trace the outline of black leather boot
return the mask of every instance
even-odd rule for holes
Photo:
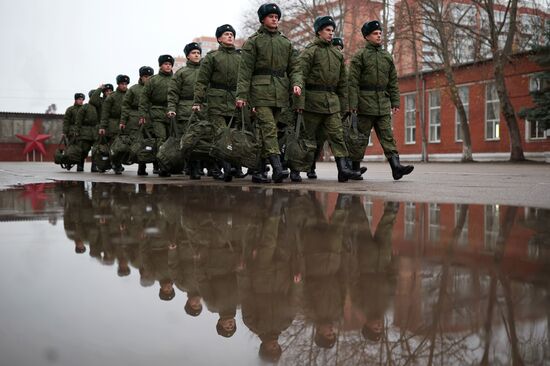
[[[398,180],[402,178],[404,175],[408,175],[409,174],[414,170],[414,166],[410,165],[405,166],[401,165],[398,155],[392,155],[388,160],[392,170],[392,175],[394,180]]]
[[[282,164],[279,155],[272,155],[270,156],[269,157],[269,161],[273,169],[272,178],[272,180],[276,183],[282,183],[284,179],[288,178],[289,174],[288,171],[283,170]]]
[[[146,164],[144,163],[140,163],[138,164],[138,168],[137,175],[140,176],[146,176],[149,174],[146,171]]]
[[[308,179],[317,179],[316,168],[316,162],[313,162],[310,169],[307,173],[307,175]]]
[[[300,177],[300,172],[298,171],[291,170],[290,174],[290,178],[292,182],[301,182],[302,180],[301,175]]]
[[[360,172],[357,172],[350,169],[347,165],[346,159],[341,157],[337,157],[335,158],[338,171],[338,181],[341,182],[345,182],[349,179],[356,179],[356,178],[361,176]]]
[[[224,178],[223,174],[218,164],[219,163],[213,162],[210,171],[212,175],[213,178],[217,180],[223,180]]]
[[[365,167],[361,167],[359,161],[355,161],[351,162],[351,169],[360,173],[361,174],[359,177],[355,178],[351,178],[351,179],[356,180],[363,180],[362,174],[364,174],[367,170],[367,168]]]
[[[199,180],[201,179],[201,175],[199,171],[200,162],[198,161],[190,161],[189,164],[189,171],[190,179],[193,180]]]
[[[77,164],[77,172],[83,172],[84,170],[84,160],[83,160]]]
[[[265,159],[261,159],[257,167],[252,175],[252,182],[255,183],[265,184],[266,183],[270,183],[271,181],[267,176],[266,164]]]
[[[160,170],[159,169],[158,164],[159,163],[155,162],[153,164],[153,174],[159,174]]]
[[[223,169],[223,180],[226,182],[231,182],[233,177],[231,173],[231,164],[228,162],[223,161],[221,164]]]
[[[92,160],[91,167],[91,172],[98,172],[98,170],[96,165]]]
[[[242,168],[243,167],[239,165],[232,167],[232,173],[233,177],[241,179],[246,177],[248,175],[248,171],[247,173],[243,173]]]

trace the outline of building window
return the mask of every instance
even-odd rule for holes
[[[526,127],[527,131],[526,135],[528,140],[536,140],[545,139],[546,137],[546,131],[541,123],[539,123],[539,121],[530,122],[532,121],[526,121]]]
[[[415,137],[416,131],[416,95],[406,95],[405,98],[405,144],[414,144],[416,141]]]
[[[432,243],[436,243],[440,241],[440,208],[439,204],[435,203],[429,203],[429,223],[428,240],[432,242]]]
[[[485,128],[485,140],[499,140],[500,136],[499,130],[500,118],[500,105],[497,92],[496,87],[494,83],[486,84],[486,105]]]
[[[441,123],[440,108],[440,90],[429,92],[429,142],[433,142],[436,143],[440,142]]]
[[[540,91],[541,89],[541,85],[542,81],[540,77],[532,76],[531,76],[529,80],[529,92],[533,92]]]
[[[466,113],[467,118],[469,118],[469,86],[463,86],[458,88],[459,97],[462,103]],[[457,142],[461,142],[463,139],[463,134],[461,126],[461,119],[457,109],[455,112],[455,137]]]
[[[404,219],[404,240],[414,240],[415,236],[416,226],[416,206],[414,202],[405,202]]]

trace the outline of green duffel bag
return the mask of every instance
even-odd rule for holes
[[[189,119],[188,126],[180,141],[180,148],[183,159],[197,160],[210,159],[210,151],[212,147],[214,132],[212,124],[207,121],[198,119],[197,115],[194,112]]]
[[[76,137],[68,140],[68,145],[66,145],[66,148],[64,153],[65,155],[65,164],[77,164],[81,162],[82,160],[82,149],[80,145],[77,141]]]
[[[117,165],[121,164],[130,165],[133,163],[131,159],[132,155],[131,150],[132,139],[130,135],[123,134],[119,134],[114,140],[110,147],[110,157],[113,164]]]
[[[67,141],[65,136],[63,136],[58,144],[58,145],[54,154],[54,163],[61,166],[64,169],[66,169],[68,164],[67,163],[66,151]]]
[[[145,129],[143,124],[140,128],[140,133],[138,133],[131,146],[131,161],[134,163],[152,163],[156,161],[157,146],[157,142],[155,138],[151,136],[146,128]]]
[[[93,145],[92,150],[92,160],[95,164],[99,172],[104,172],[112,168],[110,157],[110,150],[109,145],[106,141],[104,136],[100,136],[98,141]]]
[[[295,130],[287,129],[286,133],[283,139],[281,150],[285,164],[289,168],[294,171],[304,172],[309,171],[315,159],[315,154],[317,146],[316,141],[300,138],[300,131],[304,122],[303,121],[303,116],[300,112],[297,117]]]
[[[234,116],[231,119],[227,127],[223,129],[221,133],[216,138],[211,151],[211,156],[217,159],[236,165],[244,166],[252,169],[257,168],[261,150],[261,146],[258,142],[254,133],[250,131],[246,130],[244,112],[241,108],[242,123],[240,128],[232,127]]]
[[[160,168],[164,171],[174,171],[181,170],[184,164],[184,160],[183,155],[180,148],[180,140],[176,137],[177,133],[174,119],[172,117],[170,120],[170,134],[166,141],[159,147],[157,155],[157,160]]]
[[[344,128],[344,138],[349,155],[350,159],[353,161],[359,161],[364,158],[365,150],[368,144],[368,137],[365,135],[359,132],[357,127],[358,119],[357,114],[353,113],[350,118],[350,122]]]

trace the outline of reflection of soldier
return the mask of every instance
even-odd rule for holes
[[[353,274],[352,287],[352,301],[355,307],[362,312],[366,320],[361,333],[367,340],[378,341],[382,336],[384,325],[384,315],[393,293],[392,262],[391,242],[392,232],[399,206],[398,204],[386,201],[383,215],[379,222],[374,236],[372,236],[367,218],[358,196],[354,196],[351,200],[350,212],[348,224],[352,243],[357,252],[357,271]]]
[[[242,298],[242,311],[244,324],[261,339],[259,354],[261,358],[270,361],[276,361],[280,358],[282,351],[278,341],[280,334],[291,325],[296,313],[295,289],[293,284],[292,259],[294,241],[283,240],[279,236],[279,227],[282,219],[281,215],[282,197],[273,196],[273,202],[270,213],[263,219],[256,237],[247,245],[243,262],[243,268],[239,275],[239,288]]]
[[[335,323],[342,317],[345,289],[342,279],[342,244],[343,226],[328,223],[324,219],[323,214],[318,208],[316,212],[310,212],[310,218],[302,230],[301,243],[303,247],[304,279],[304,293],[306,304],[306,312],[308,316],[315,324],[315,342],[319,347],[332,348],[336,341]]]
[[[86,239],[86,226],[83,217],[85,214],[85,210],[90,208],[89,199],[85,191],[84,182],[68,182],[65,192],[64,213],[64,226],[65,232],[68,238],[74,241],[75,247],[75,252],[79,254],[84,253],[86,249],[84,242]]]

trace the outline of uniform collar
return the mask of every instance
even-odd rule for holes
[[[200,61],[197,63],[193,62],[189,60],[186,61],[186,66],[192,68],[196,68],[200,67]]]
[[[370,42],[371,41],[366,41],[366,45],[365,47],[369,49],[377,50],[377,51],[381,49],[381,45],[377,45]]]
[[[262,33],[271,35],[280,34],[279,30],[271,31],[266,27],[262,24],[258,30],[259,33]]]
[[[232,51],[233,53],[236,49],[234,45],[230,46],[227,46],[220,43],[218,49],[218,50],[231,53]]]
[[[167,76],[171,76],[173,75],[173,71],[168,72],[170,73],[166,73],[164,72],[159,70],[159,71],[158,75]]]
[[[316,36],[315,40],[313,42],[315,45],[323,47],[327,47],[331,45],[331,42],[329,42],[323,39],[318,36]]]

